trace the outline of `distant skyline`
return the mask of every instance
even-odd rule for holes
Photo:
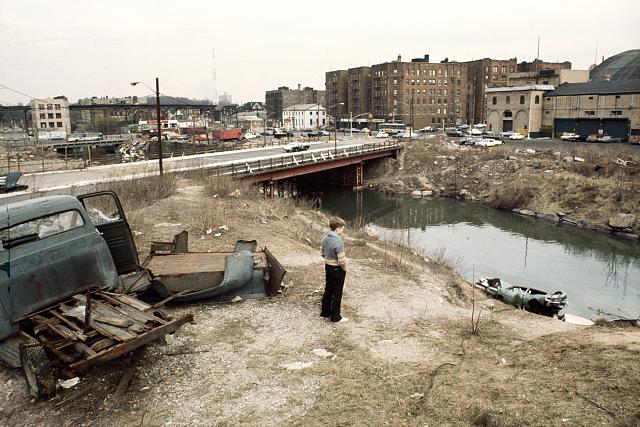
[[[153,87],[158,76],[162,94],[194,98],[211,98],[213,93],[212,47],[216,52],[217,92],[230,94],[236,103],[264,100],[265,91],[282,86],[295,87],[299,84],[324,90],[324,72],[395,60],[400,53],[405,61],[428,54],[434,63],[444,59],[464,61],[486,57],[501,59],[516,57],[518,62],[534,60],[540,35],[540,58],[547,61],[571,61],[574,69],[587,69],[594,61],[598,44],[597,61],[627,50],[640,48],[640,2],[632,0],[610,0],[604,7],[601,1],[561,1],[543,11],[535,9],[536,3],[527,4],[486,1],[430,2],[409,0],[385,7],[362,1],[345,2],[330,0],[322,2],[266,2],[247,0],[241,3],[223,3],[200,1],[172,2],[165,0],[91,2],[30,0],[15,1],[0,0],[0,83],[30,96],[24,96],[0,87],[0,104],[28,103],[31,97],[45,98],[65,94],[73,103],[79,98],[95,96],[148,96],[151,92],[142,85],[131,87],[129,81],[142,81]]]

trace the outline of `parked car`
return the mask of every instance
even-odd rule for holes
[[[283,147],[284,151],[287,152],[294,152],[305,151],[309,149],[310,145],[297,142],[291,142]]]
[[[594,134],[590,134],[586,139],[587,142],[598,142],[607,143],[622,142],[622,139],[617,137],[613,137],[608,135]]]
[[[390,135],[387,133],[383,131],[379,131],[376,135],[376,138],[388,138]]]
[[[631,144],[635,145],[640,144],[640,135],[631,135],[630,137],[629,135],[628,142]]]
[[[245,132],[247,133],[243,134],[242,139],[248,140],[250,139],[254,139],[258,137],[259,136],[251,132]]]
[[[501,134],[497,132],[491,131],[484,131],[483,134],[483,138],[493,139],[498,140],[503,140],[503,138]]]
[[[271,128],[266,128],[263,133],[268,136],[273,136],[274,134],[274,130]]]
[[[424,133],[429,132],[436,132],[436,129],[434,127],[428,126],[423,128],[422,128],[417,131]]]
[[[510,140],[522,140],[525,138],[524,135],[523,135],[519,133],[513,133],[508,136],[509,141]]]
[[[462,137],[463,135],[463,133],[459,130],[455,129],[457,130],[450,130],[446,132],[446,135],[450,137]]]
[[[503,145],[503,141],[496,139],[486,138],[482,138],[475,141],[475,145],[477,146],[486,147],[490,147],[494,146]]]
[[[501,132],[500,135],[503,137],[508,138],[512,135],[516,133],[518,133],[512,130],[510,131]]]
[[[472,128],[468,131],[469,135],[476,136],[481,136],[483,133],[484,132],[480,129],[476,128]]]
[[[564,132],[560,137],[561,140],[568,141],[579,141],[581,136],[575,133]]]
[[[330,136],[330,133],[326,130],[321,130],[317,133],[319,133],[319,136]]]
[[[476,141],[480,139],[481,138],[471,137],[467,137],[459,140],[459,145],[475,145]]]

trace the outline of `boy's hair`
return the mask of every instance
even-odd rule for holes
[[[342,218],[338,217],[331,217],[329,221],[329,226],[332,231],[334,231],[339,227],[344,227],[346,223],[345,222]]]

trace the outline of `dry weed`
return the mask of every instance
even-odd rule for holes
[[[113,191],[118,195],[126,210],[136,209],[141,208],[162,199],[169,197],[176,193],[178,180],[175,174],[168,173],[161,176],[151,176],[142,178],[107,182],[97,187],[101,191]]]
[[[531,202],[535,195],[535,189],[520,180],[515,180],[503,186],[504,187],[495,188],[489,196],[489,204],[494,207],[499,209],[510,210],[516,208],[522,208],[527,206]]]

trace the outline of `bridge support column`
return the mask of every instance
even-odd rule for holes
[[[353,188],[354,191],[358,191],[363,189],[363,171],[364,167],[363,166],[363,162],[362,162],[355,164],[355,184]]]

